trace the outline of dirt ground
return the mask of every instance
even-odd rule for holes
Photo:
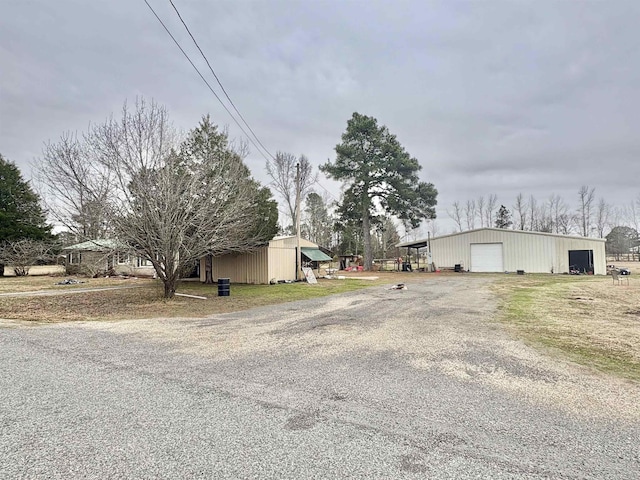
[[[496,297],[490,290],[496,276],[405,274],[389,274],[390,283],[405,281],[408,290],[390,290],[385,286],[310,301],[313,306],[299,302],[219,316],[214,315],[195,322],[204,328],[194,328],[193,322],[154,320],[97,324],[95,328],[106,328],[111,331],[138,332],[148,338],[174,344],[188,353],[230,360],[255,355],[278,356],[302,352],[311,357],[337,356],[357,351],[395,353],[407,358],[415,368],[441,372],[456,378],[478,382],[552,403],[556,408],[570,408],[575,414],[613,414],[640,418],[640,406],[633,396],[620,396],[620,391],[610,391],[609,379],[600,379],[582,368],[539,353],[507,335],[496,326]],[[274,309],[285,313],[274,316]],[[586,410],[578,405],[594,407]]]
[[[140,472],[164,472],[196,465],[198,474],[218,479],[207,459],[225,459],[220,468],[230,468],[240,462],[244,470],[223,478],[265,477],[264,468],[277,472],[272,478],[344,478],[349,467],[353,478],[635,478],[640,468],[637,445],[640,434],[640,383],[619,379],[550,355],[525,343],[499,321],[498,299],[491,286],[499,278],[518,283],[529,276],[394,274],[387,284],[336,295],[196,318],[162,318],[108,322],[81,322],[0,328],[0,396],[7,409],[0,413],[0,449],[13,459],[8,465],[50,465],[62,472],[72,457],[76,472],[95,472],[95,478],[128,476],[108,468],[133,468],[140,459]],[[585,278],[584,284],[611,282],[611,278]],[[388,289],[400,280],[407,284],[407,290]],[[72,448],[83,455],[58,455]],[[36,429],[47,424],[46,435]],[[174,478],[196,476],[182,472]],[[297,464],[295,474],[286,468]],[[152,455],[147,448],[158,446]]]

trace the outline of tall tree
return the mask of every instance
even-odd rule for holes
[[[495,227],[497,228],[506,229],[510,228],[513,223],[511,219],[511,214],[507,208],[503,205],[501,205],[498,211],[495,222]]]
[[[579,218],[581,232],[582,236],[587,237],[589,236],[591,229],[593,210],[593,205],[595,198],[595,188],[590,188],[584,184],[579,190],[578,194],[579,198],[578,214]]]
[[[490,194],[487,203],[485,212],[486,216],[486,220],[485,223],[487,227],[489,227],[494,224],[494,213],[496,209],[497,205],[497,194]]]
[[[522,193],[519,193],[516,198],[516,202],[513,208],[517,222],[515,227],[519,230],[525,230],[527,222],[527,212],[528,206],[525,201]]]
[[[528,208],[529,226],[528,231],[537,231],[539,226],[539,211],[536,198],[531,194],[528,201]]]
[[[288,213],[291,219],[291,231],[295,230],[296,222],[296,177],[298,169],[297,165],[299,164],[300,180],[300,192],[301,202],[311,190],[312,185],[317,181],[317,174],[314,174],[312,165],[307,157],[302,155],[298,158],[293,154],[282,152],[277,152],[274,159],[268,160],[266,166],[268,175],[272,178],[272,185],[276,192],[280,194],[284,200],[288,209]]]
[[[485,226],[485,198],[482,194],[476,202],[477,210],[481,228]],[[487,228],[491,226],[491,224],[486,224]]]
[[[377,238],[377,250],[376,255],[380,258],[386,259],[388,256],[388,252],[392,251],[395,252],[396,246],[400,241],[401,239],[396,226],[393,220],[390,216],[384,216],[377,226],[376,230]]]
[[[87,141],[102,169],[112,180],[112,191],[105,209],[117,239],[138,255],[150,261],[163,284],[165,299],[174,297],[180,274],[205,255],[234,251],[246,251],[255,247],[257,241],[270,238],[264,229],[275,228],[272,212],[273,205],[266,205],[267,215],[260,209],[267,195],[251,177],[239,151],[233,148],[225,132],[220,132],[206,116],[181,144],[176,132],[169,121],[166,109],[153,102],[149,103],[139,99],[131,110],[125,103],[121,119],[111,118],[104,123],[93,127],[87,137]],[[266,217],[272,225],[263,224]]]
[[[346,131],[342,134],[342,142],[336,146],[337,159],[334,163],[328,162],[319,168],[332,179],[344,182],[345,189],[339,210],[342,214],[352,218],[356,212],[362,220],[362,229],[364,244],[364,268],[370,271],[373,261],[373,254],[371,236],[371,219],[381,210],[397,217],[417,228],[423,219],[434,218],[437,192],[433,184],[419,181],[418,174],[421,167],[417,160],[409,155],[386,126],[379,126],[376,119],[356,112],[348,122]]]
[[[475,228],[476,206],[475,200],[467,200],[464,210],[466,220],[467,230],[471,230]]]
[[[612,208],[609,204],[607,204],[604,198],[600,198],[596,208],[595,217],[595,227],[597,232],[598,238],[604,238],[604,232],[608,227],[611,214]]]
[[[42,156],[35,165],[36,178],[51,216],[75,235],[76,239],[98,239],[108,237],[111,226],[107,220],[107,213],[105,209],[108,204],[108,198],[112,193],[112,179],[102,167],[101,163],[94,156],[94,151],[90,148],[86,134],[80,137],[68,132],[61,135],[57,143],[46,143]]]
[[[331,218],[329,214],[326,201],[318,193],[312,192],[307,195],[305,213],[305,231],[307,239],[317,244],[329,248],[331,241],[332,229],[333,227]]]
[[[43,240],[48,240],[52,238],[51,231],[51,226],[46,224],[46,216],[40,205],[40,200],[29,184],[23,178],[17,166],[13,163],[7,160],[0,153],[0,244],[24,239]],[[0,276],[4,275],[4,263],[0,262]]]
[[[615,255],[616,259],[620,259],[620,255],[628,255],[634,247],[637,247],[640,243],[640,237],[638,232],[636,229],[626,226],[615,226],[606,237],[606,251],[608,255]]]
[[[459,201],[455,201],[452,205],[452,210],[447,212],[451,219],[453,219],[457,226],[458,231],[461,232],[463,231],[463,222],[462,217],[463,213],[463,209],[460,204]]]

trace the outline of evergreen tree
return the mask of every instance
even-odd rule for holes
[[[306,213],[305,224],[305,232],[308,240],[328,248],[330,247],[332,231],[332,222],[328,212],[326,203],[320,195],[314,192],[307,194],[305,213]]]
[[[345,189],[341,203],[338,210],[343,220],[361,220],[364,245],[364,268],[370,271],[373,261],[373,253],[371,233],[372,221],[382,211],[395,216],[413,227],[418,227],[422,220],[435,218],[435,210],[437,191],[433,184],[419,181],[418,174],[421,167],[417,160],[409,155],[398,141],[396,137],[390,133],[386,126],[379,126],[375,118],[362,115],[356,112],[348,122],[346,131],[342,134],[342,143],[336,146],[337,157],[335,163],[328,162],[319,168],[330,177],[344,183]]]
[[[606,242],[605,246],[607,255],[615,255],[616,259],[620,260],[620,255],[628,254],[636,247],[640,244],[640,237],[637,231],[633,228],[625,226],[615,226],[606,237]]]
[[[496,218],[495,223],[495,228],[507,229],[511,227],[513,223],[511,219],[511,214],[507,208],[503,205],[501,205]]]
[[[0,244],[24,239],[43,240],[48,240],[52,238],[50,226],[46,224],[46,216],[40,205],[38,196],[23,178],[17,166],[13,163],[7,160],[0,153]],[[0,265],[0,276],[4,274],[4,265]]]

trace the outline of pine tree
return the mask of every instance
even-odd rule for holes
[[[496,228],[506,229],[510,228],[513,223],[511,219],[511,214],[507,208],[503,205],[501,205],[496,217],[495,224]]]
[[[48,240],[52,238],[50,226],[46,224],[46,216],[41,207],[39,197],[32,189],[28,182],[24,180],[17,166],[13,163],[7,160],[0,153],[0,244],[24,239],[43,240]],[[0,265],[0,276],[4,275],[4,265]]]
[[[356,112],[348,122],[346,130],[342,136],[342,143],[336,146],[337,159],[334,163],[328,162],[319,168],[330,177],[344,183],[345,190],[338,210],[343,221],[360,221],[364,243],[364,268],[370,271],[373,261],[373,254],[371,234],[372,222],[381,211],[391,214],[412,227],[418,227],[422,220],[435,218],[435,210],[437,191],[433,184],[419,181],[418,174],[421,167],[417,160],[409,155],[386,126],[379,126],[375,118],[362,115]]]

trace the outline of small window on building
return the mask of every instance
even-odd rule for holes
[[[142,257],[138,257],[137,260],[137,266],[140,267],[145,267],[152,266],[152,265],[151,261],[147,259]]]
[[[130,262],[130,258],[128,253],[120,252],[119,251],[116,255],[118,265],[129,264]]]
[[[80,252],[69,252],[67,256],[67,263],[70,264],[79,264],[81,263],[82,255]]]

